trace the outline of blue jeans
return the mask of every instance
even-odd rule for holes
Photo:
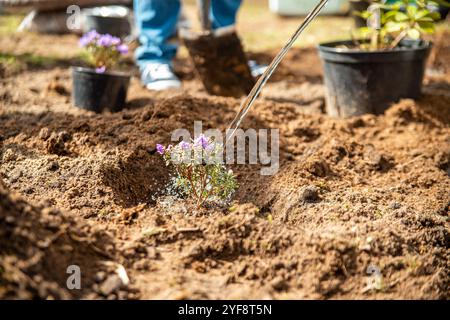
[[[176,56],[177,45],[167,43],[167,40],[176,33],[176,28],[180,11],[180,0],[134,0],[134,10],[137,28],[139,35],[140,46],[136,51],[136,58],[138,65],[142,68],[147,64],[151,62],[158,62],[169,63]],[[241,0],[211,0],[211,11],[210,15],[213,28],[228,26],[234,24],[236,19],[236,14],[241,4]]]

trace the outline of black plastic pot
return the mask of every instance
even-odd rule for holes
[[[431,47],[431,43],[420,41],[403,41],[395,50],[377,51],[363,51],[356,49],[346,49],[341,46],[352,46],[352,41],[342,41],[321,44],[318,48],[324,68],[324,79],[327,91],[326,101],[328,114],[337,117],[345,117],[359,115],[367,113],[381,114],[389,107],[391,103],[396,102],[402,98],[410,98],[414,99],[420,96],[426,61]]]
[[[439,6],[439,10],[438,10],[441,16],[441,20],[445,20],[447,16],[449,13],[450,9],[449,7]]]
[[[125,105],[127,92],[130,80],[130,76],[126,74],[117,72],[96,73],[94,69],[79,67],[74,67],[72,71],[73,88],[72,95],[73,104],[78,107],[99,113],[106,109],[115,112],[122,110]]]

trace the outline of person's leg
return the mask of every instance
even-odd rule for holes
[[[136,60],[141,69],[145,67],[146,64],[155,62],[168,63],[175,57],[177,48],[176,44],[168,44],[167,40],[176,33],[176,27],[180,10],[180,4],[179,0],[134,0],[134,10],[137,30],[139,35],[140,46],[136,51]]]
[[[175,57],[177,48],[176,44],[169,44],[168,39],[175,34],[180,10],[180,0],[134,0],[134,9],[137,28],[139,35],[140,46],[136,51],[136,60],[141,72],[141,81],[148,89],[155,90],[162,90],[181,87],[181,82],[174,73],[171,66],[171,61]]]
[[[229,26],[235,24],[237,12],[241,4],[242,0],[211,0],[211,13],[212,25],[214,29]]]

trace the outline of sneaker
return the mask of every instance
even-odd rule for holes
[[[265,72],[268,67],[268,65],[262,65],[253,60],[249,60],[248,63],[251,73],[254,78],[256,78],[260,76]]]
[[[174,73],[171,67],[168,63],[150,63],[146,65],[141,74],[141,79],[146,88],[150,90],[154,90],[159,91],[173,88],[177,89],[181,88],[181,82],[177,76]]]

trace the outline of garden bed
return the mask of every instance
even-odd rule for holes
[[[194,76],[191,64],[181,59],[176,64],[185,86],[184,92],[148,94],[135,79],[131,83],[128,109],[118,113],[97,115],[70,106],[70,62],[60,60],[37,64],[26,61],[19,68],[8,71],[0,86],[0,178],[9,191],[2,187],[0,202],[0,241],[6,231],[3,220],[25,206],[32,222],[41,220],[39,213],[50,209],[57,222],[53,234],[70,220],[90,239],[89,244],[66,237],[52,243],[51,248],[75,247],[79,255],[86,251],[90,263],[84,264],[87,287],[77,295],[65,291],[65,274],[59,275],[70,262],[60,253],[44,263],[51,263],[56,272],[54,276],[44,267],[12,271],[34,277],[41,273],[42,287],[54,282],[60,286],[53,291],[39,291],[39,282],[21,289],[21,295],[66,297],[141,298],[279,298],[418,298],[423,299],[450,298],[449,234],[450,172],[450,79],[448,71],[448,43],[444,43],[427,76],[423,97],[416,101],[404,100],[394,105],[382,116],[367,115],[343,120],[324,115],[324,93],[318,56],[313,49],[294,49],[280,67],[243,124],[244,128],[280,128],[280,170],[275,176],[260,176],[258,165],[233,165],[240,186],[229,207],[197,210],[186,201],[164,195],[169,172],[155,149],[156,143],[169,143],[172,130],[179,128],[193,129],[193,120],[202,120],[204,128],[226,129],[239,108],[239,99],[207,96]],[[102,293],[106,276],[100,260],[110,260],[126,268],[131,283],[120,290]],[[6,249],[0,248],[0,258],[9,255],[28,260],[13,244]],[[10,42],[8,46],[18,54],[29,40],[26,35],[17,36],[21,41]],[[43,226],[28,230],[34,237],[49,236],[44,221]],[[366,272],[371,265],[381,272],[381,281],[373,282],[373,275]],[[107,259],[89,246],[106,246],[110,242]],[[0,283],[14,289],[10,276],[0,275]],[[75,37],[66,37],[62,43],[69,48],[77,43]],[[252,54],[261,61],[270,59],[272,52]],[[109,240],[97,244],[99,231]],[[42,37],[42,43],[48,42],[51,51],[52,37]],[[1,38],[2,49],[11,40]],[[35,244],[24,242],[31,250]],[[0,287],[0,296],[7,295]]]

